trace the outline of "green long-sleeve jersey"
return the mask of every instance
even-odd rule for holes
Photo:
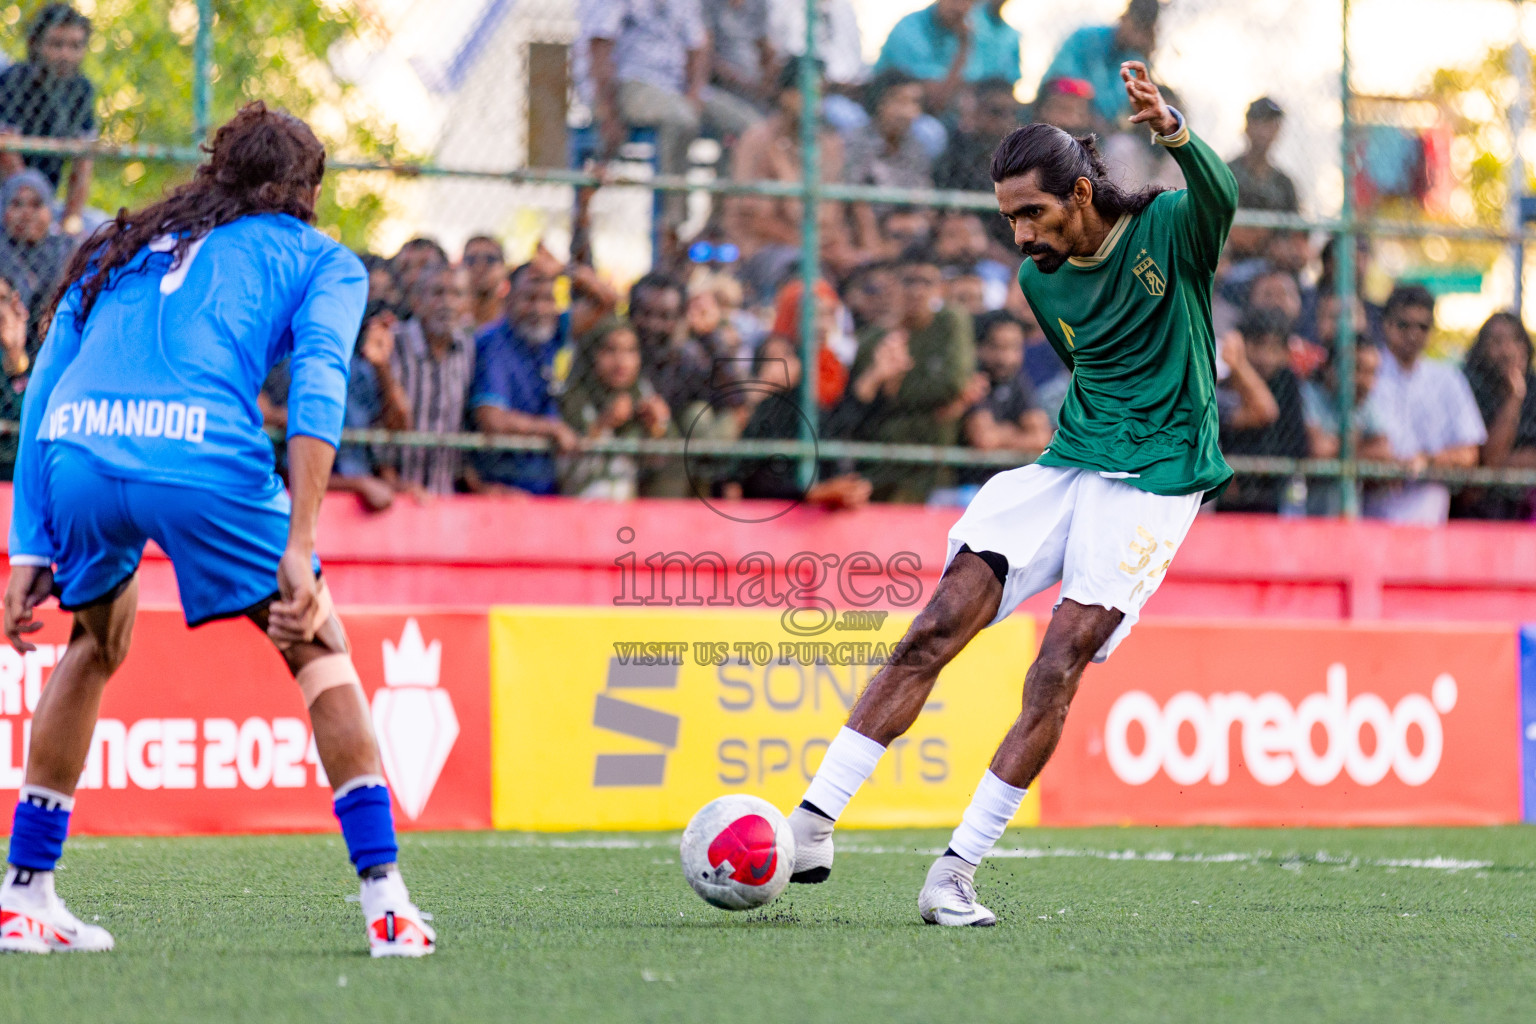
[[[1042,273],[1027,258],[1019,271],[1019,284],[1048,339],[1073,373],[1055,435],[1040,464],[1079,467],[1125,476],[1126,482],[1152,493],[1174,495],[1207,492],[1212,498],[1225,488],[1233,473],[1219,452],[1211,300],[1215,268],[1237,205],[1236,182],[1223,160],[1183,126],[1175,135],[1158,141],[1171,149],[1186,178],[1187,189],[1160,194],[1140,213],[1121,216],[1094,257],[1072,258],[1053,274]]]

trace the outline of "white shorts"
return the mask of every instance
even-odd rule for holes
[[[945,570],[963,545],[976,552],[991,551],[1007,557],[1008,571],[998,612],[990,625],[1007,617],[1025,600],[1061,581],[1057,608],[1063,600],[1121,610],[1124,618],[1092,660],[1103,662],[1138,621],[1140,608],[1158,587],[1197,514],[1204,495],[1163,496],[1144,491],[1110,475],[1078,468],[1031,465],[996,474],[985,484],[949,532]]]

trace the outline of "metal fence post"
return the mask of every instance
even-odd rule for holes
[[[1521,154],[1520,141],[1529,119],[1529,94],[1531,86],[1531,58],[1526,44],[1524,26],[1524,0],[1513,0],[1516,23],[1511,53],[1511,70],[1518,86],[1509,110],[1509,125],[1512,157],[1508,174],[1505,228],[1511,234],[1510,250],[1513,274],[1513,311],[1523,319],[1524,255],[1522,199],[1526,193],[1526,166]]]
[[[802,98],[800,124],[802,155],[802,228],[800,277],[802,286],[799,314],[801,345],[801,407],[800,440],[809,446],[801,455],[799,475],[801,489],[809,488],[814,481],[817,467],[813,448],[818,427],[818,344],[816,336],[817,307],[816,286],[819,280],[819,208],[821,188],[819,131],[821,120],[816,31],[819,0],[805,0],[806,35],[804,56],[799,67],[799,85]]]
[[[198,21],[193,54],[194,63],[193,102],[196,138],[200,141],[206,139],[211,127],[211,61],[213,18],[212,0],[197,0]]]
[[[1353,158],[1349,38],[1350,0],[1341,0],[1341,166],[1343,185],[1340,233],[1335,238],[1334,283],[1339,305],[1335,358],[1338,396],[1341,472],[1339,483],[1344,518],[1355,519],[1360,515],[1360,495],[1354,436],[1356,338],[1354,326],[1354,310],[1357,297],[1355,262],[1357,230]]]

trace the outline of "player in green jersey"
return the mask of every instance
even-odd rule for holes
[[[946,566],[938,587],[885,666],[867,686],[790,819],[797,841],[794,881],[820,882],[831,872],[833,824],[887,747],[914,724],[940,672],[981,629],[1006,617],[1025,599],[1061,581],[1060,598],[1025,682],[1022,712],[998,748],[946,850],[930,870],[918,900],[923,921],[947,925],[991,925],[997,917],[977,900],[973,876],[1054,750],[1086,664],[1104,660],[1132,628],[1145,601],[1159,586],[1203,499],[1224,488],[1232,474],[1218,451],[1211,294],[1217,261],[1237,205],[1237,186],[1229,169],[1166,104],[1141,62],[1127,62],[1121,70],[1135,123],[1149,126],[1155,143],[1169,148],[1186,177],[1187,190],[1124,190],[1109,179],[1091,137],[1075,138],[1048,124],[1030,124],[1011,133],[996,150],[991,168],[998,204],[1024,257],[1018,282],[1052,345],[1073,371],[1057,434],[1037,463],[993,476],[950,531]]]

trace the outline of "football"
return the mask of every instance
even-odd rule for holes
[[[711,905],[724,910],[748,910],[768,904],[785,889],[793,869],[795,850],[793,834],[784,816],[766,800],[743,794],[730,794],[711,801],[695,814],[682,835],[680,857],[685,877],[698,895]]]

